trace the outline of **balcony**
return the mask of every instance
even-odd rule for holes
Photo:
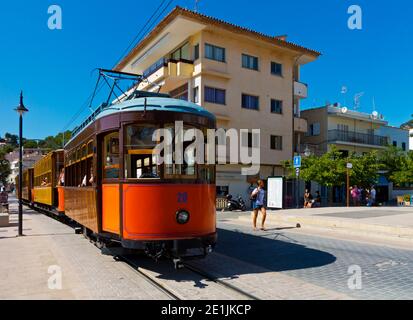
[[[194,66],[192,61],[186,60],[176,60],[163,58],[158,61],[143,72],[143,76],[149,81],[143,81],[139,86],[139,90],[144,90],[153,83],[159,84],[160,81],[167,79],[171,81],[179,80],[183,80],[191,78],[194,71]]]
[[[329,143],[347,143],[364,145],[369,146],[381,147],[385,147],[390,143],[387,137],[370,134],[356,132],[337,130],[329,130],[328,135],[328,139]]]
[[[307,120],[302,118],[296,117],[295,116],[294,123],[294,131],[300,133],[307,133],[308,131],[308,125]]]
[[[308,96],[308,85],[304,83],[296,81],[294,83],[294,94],[296,98],[302,99],[306,99]]]

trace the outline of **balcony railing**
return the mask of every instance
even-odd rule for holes
[[[169,63],[173,63],[175,64],[182,63],[189,64],[193,65],[193,61],[189,60],[182,59],[178,60],[172,59],[162,58],[152,65],[147,69],[143,72],[143,76],[147,78],[151,75],[156,72],[160,69],[164,67],[167,67]]]
[[[328,135],[328,142],[337,142],[339,141],[353,143],[368,145],[383,147],[387,146],[389,143],[388,137],[380,136],[372,134],[361,133],[357,132],[350,131],[334,130],[329,130]]]

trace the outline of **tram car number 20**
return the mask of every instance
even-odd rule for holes
[[[186,192],[181,192],[177,194],[177,202],[181,204],[185,204],[188,203],[188,193]]]

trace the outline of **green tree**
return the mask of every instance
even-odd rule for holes
[[[352,163],[353,167],[350,171],[350,184],[366,187],[376,184],[379,176],[379,172],[382,167],[376,151],[362,155],[353,154],[347,158],[333,146],[330,151],[319,157],[313,155],[303,159],[300,175],[300,179],[307,181],[313,181],[323,186],[331,187],[336,186],[341,186],[346,184],[347,166],[348,162]],[[290,178],[295,177],[295,171],[290,160],[284,163],[284,167],[288,170]]]
[[[5,134],[5,139],[7,143],[15,148],[19,147],[18,146],[18,143],[19,137],[16,135],[8,133]]]
[[[334,186],[340,186],[344,184],[346,180],[346,162],[340,152],[333,146],[330,151],[319,157],[313,155],[307,158],[303,158],[300,176],[300,179],[307,181],[314,181],[323,186],[331,187]],[[295,169],[294,169],[291,161],[284,162],[284,167],[289,171],[289,175],[291,178],[295,176]]]
[[[379,176],[379,172],[383,167],[383,166],[379,159],[377,150],[363,155],[359,155],[353,154],[349,157],[348,162],[352,163],[353,167],[350,171],[350,185],[357,185],[366,188],[368,188],[377,183]]]
[[[23,144],[24,148],[33,149],[38,148],[38,144],[37,141],[33,140],[25,140]]]
[[[5,158],[6,152],[5,154],[4,150],[0,150],[0,182],[4,185],[8,184],[7,183],[7,180],[11,172],[10,165],[10,164]]]
[[[404,159],[406,155],[406,153],[401,149],[393,146],[389,146],[386,150],[383,151],[378,155],[380,163],[381,163],[383,171],[385,172],[384,174],[388,180],[391,180],[393,175],[397,171],[399,171],[403,164]]]
[[[392,171],[391,175],[390,176],[390,180],[394,182],[395,184],[399,186],[404,185],[413,185],[413,153],[411,150],[409,153],[405,154],[405,156],[401,159],[399,167]]]
[[[54,150],[61,149],[63,148],[63,144],[68,142],[69,141],[71,137],[71,133],[70,131],[66,131],[63,136],[63,133],[59,133],[58,135],[54,136],[49,136],[47,137],[43,140],[39,141],[39,147],[41,148]]]

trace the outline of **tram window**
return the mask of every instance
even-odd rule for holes
[[[198,178],[203,182],[210,184],[214,184],[216,183],[215,170],[214,166],[208,165],[204,165],[202,166],[198,166]]]
[[[93,141],[90,141],[87,146],[87,153],[88,157],[89,155],[93,155],[94,151],[93,153]]]
[[[103,177],[106,179],[118,179],[119,177],[119,139],[119,135],[117,131],[116,133],[112,133],[105,136],[104,141],[104,145],[103,170]]]
[[[177,178],[175,179],[181,178],[196,179],[197,176],[195,158],[195,152],[188,154],[186,161],[183,154],[183,164],[176,164],[175,142],[174,140],[172,144],[173,154],[173,164],[165,164],[165,177],[168,178]],[[172,125],[166,125],[165,129],[170,131],[171,136],[175,138],[175,126],[171,124]],[[183,151],[185,152],[187,149],[194,142],[190,141],[183,143]],[[193,127],[188,126],[184,126],[184,130],[193,129]]]
[[[125,178],[130,179],[160,179],[161,173],[158,158],[153,152],[158,142],[153,140],[153,135],[160,127],[156,125],[130,125],[126,127],[125,142]]]

